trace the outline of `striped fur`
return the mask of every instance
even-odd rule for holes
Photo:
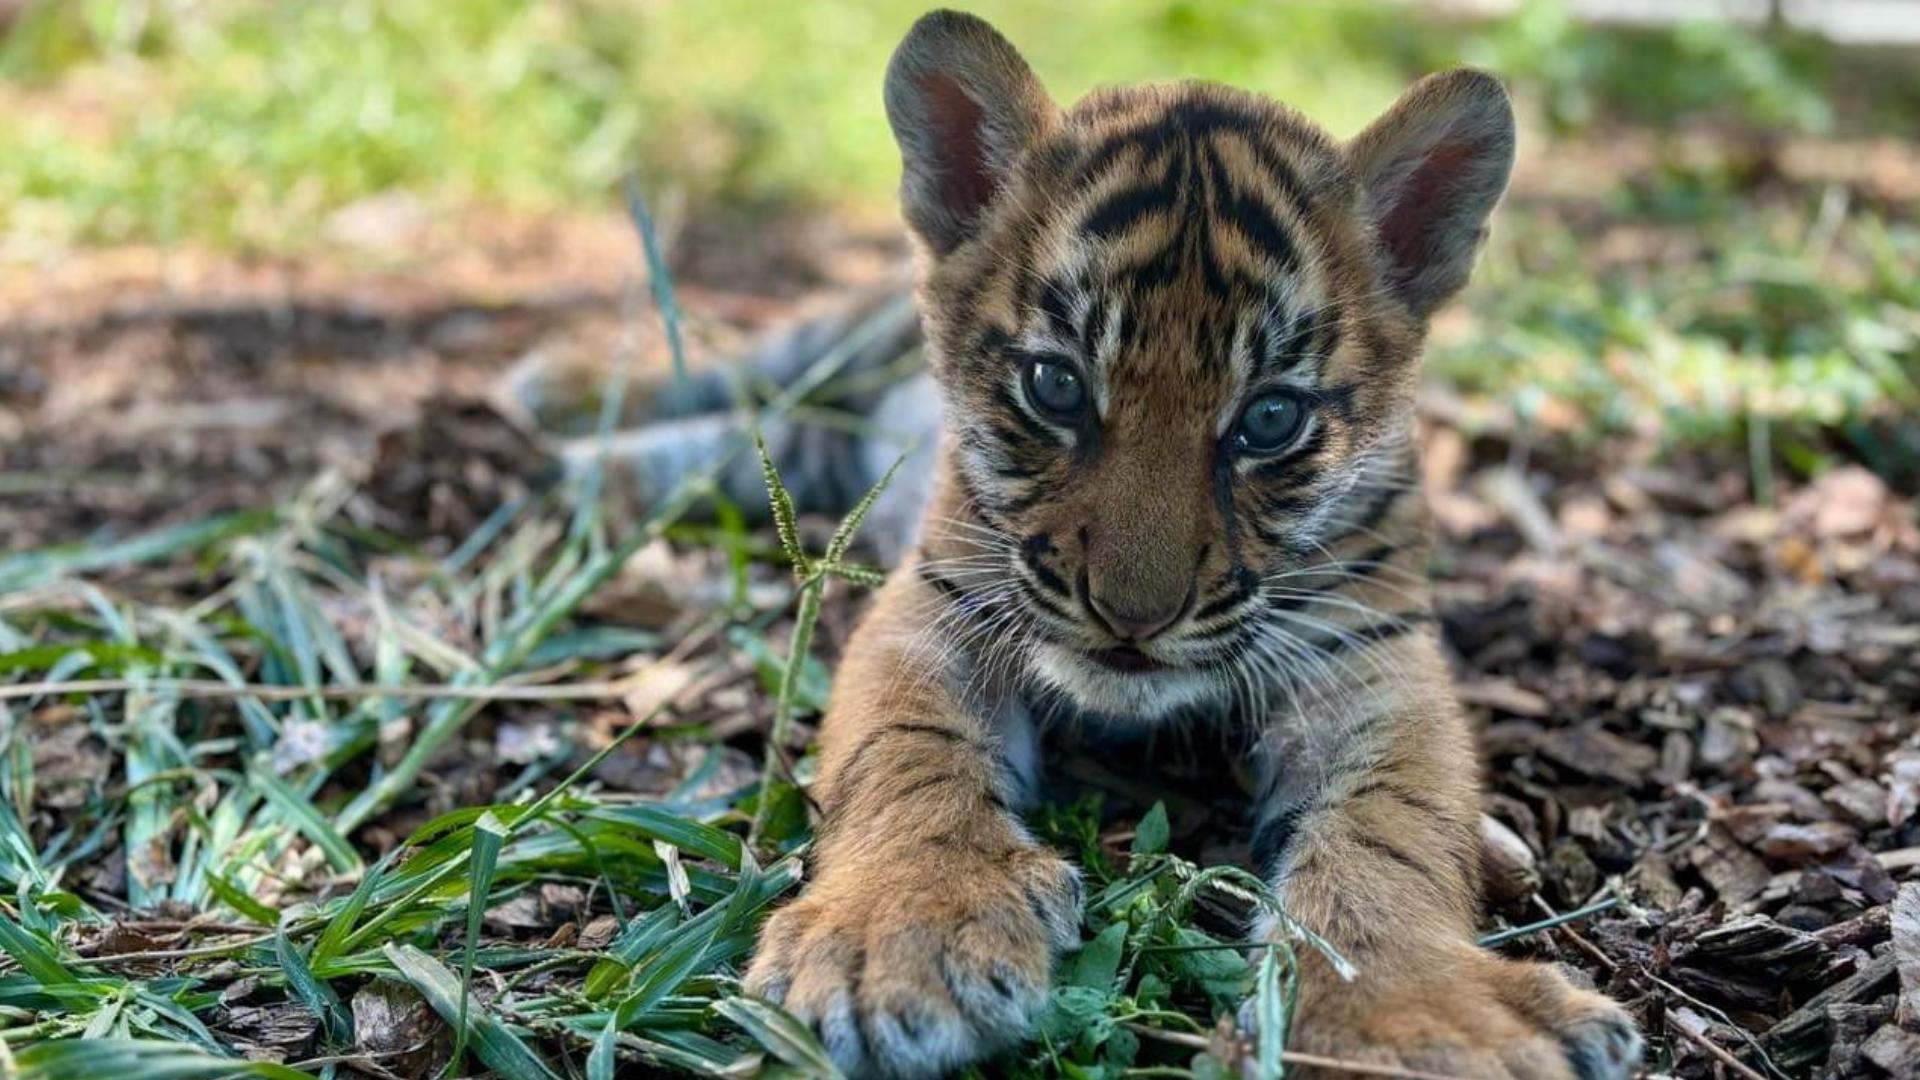
[[[1459,287],[1511,161],[1511,121],[1500,86],[1480,73],[1452,72],[1423,81],[1370,131],[1341,146],[1295,113],[1255,95],[1196,83],[1101,91],[1067,111],[1054,106],[1012,47],[976,18],[939,12],[916,24],[889,69],[887,103],[904,158],[903,206],[922,248],[918,295],[927,351],[947,417],[916,549],[888,581],[849,646],[822,732],[819,833],[806,892],[769,920],[747,982],[813,1024],[850,1076],[934,1076],[1011,1046],[1044,1000],[1051,957],[1076,939],[1077,875],[1027,834],[1018,811],[1045,783],[1039,729],[1062,712],[1138,727],[1219,721],[1240,732],[1256,776],[1254,857],[1297,919],[1342,950],[1360,971],[1352,982],[1310,962],[1293,1037],[1299,1046],[1341,1058],[1462,1076],[1614,1080],[1632,1072],[1639,1040],[1621,1009],[1544,968],[1491,957],[1472,944],[1479,871],[1477,762],[1434,633],[1411,451],[1412,398],[1427,313]],[[1245,410],[1277,394],[1275,429],[1294,433],[1267,446]]]

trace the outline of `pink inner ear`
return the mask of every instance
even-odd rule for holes
[[[1394,255],[1398,268],[1407,273],[1416,273],[1424,260],[1424,250],[1436,228],[1447,220],[1450,208],[1444,203],[1448,194],[1471,159],[1481,152],[1481,147],[1468,140],[1453,140],[1436,143],[1407,177],[1395,197],[1392,208],[1380,223],[1381,236]]]
[[[984,112],[980,105],[967,95],[956,80],[938,75],[930,75],[923,81],[929,112],[938,142],[936,150],[940,173],[939,181],[943,197],[949,208],[963,217],[970,216],[987,202],[994,190],[994,182],[987,168],[986,149],[983,140]]]

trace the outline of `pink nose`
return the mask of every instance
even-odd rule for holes
[[[1089,595],[1088,601],[1096,617],[1119,639],[1129,642],[1143,642],[1162,632],[1178,620],[1185,606],[1184,602],[1157,610],[1133,610],[1107,601],[1096,595]]]

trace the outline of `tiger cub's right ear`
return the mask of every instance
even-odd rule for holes
[[[1006,181],[1020,152],[1057,121],[1058,109],[1015,48],[985,21],[968,14],[940,9],[919,19],[893,54],[885,80],[885,106],[903,159],[902,204],[907,223],[936,254],[945,255],[972,236],[984,212]]]

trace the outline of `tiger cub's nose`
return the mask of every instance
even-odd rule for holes
[[[1094,615],[1116,638],[1129,643],[1138,643],[1147,641],[1168,628],[1182,616],[1186,605],[1186,598],[1181,598],[1177,603],[1154,606],[1136,603],[1129,605],[1107,600],[1096,594],[1089,594],[1088,603]]]

